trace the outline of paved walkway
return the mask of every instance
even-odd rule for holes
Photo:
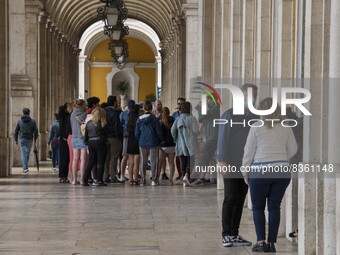
[[[136,187],[128,184],[122,185],[111,184],[107,187],[89,187],[73,186],[69,184],[59,184],[57,176],[51,174],[48,168],[42,168],[39,174],[32,167],[28,175],[21,175],[19,168],[13,168],[13,177],[0,179],[0,254],[86,254],[97,255],[101,254],[146,255],[160,254],[164,255],[233,254],[251,254],[251,247],[242,247],[222,248],[220,235],[221,229],[220,217],[223,198],[223,191],[216,191],[215,186],[207,187],[185,188],[181,186]],[[249,210],[245,207],[241,228],[241,234],[251,241],[255,241],[255,237],[251,214]],[[280,239],[277,246],[278,254],[297,254],[297,245],[290,243],[284,239]]]

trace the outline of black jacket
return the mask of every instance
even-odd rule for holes
[[[119,117],[119,111],[110,106],[109,106],[104,109],[106,113],[106,121],[107,119],[106,132],[107,138],[116,138],[120,140],[122,139],[123,135],[123,131],[121,123]]]

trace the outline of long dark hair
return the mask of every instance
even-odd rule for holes
[[[128,122],[127,127],[128,127],[128,131],[129,133],[133,133],[135,129],[136,123],[139,116],[139,105],[135,105],[129,112]]]
[[[65,105],[59,106],[59,110],[57,115],[57,119],[60,125],[63,126],[65,124],[66,120],[66,119],[69,115],[68,111],[67,113],[68,104],[67,103],[63,104]]]

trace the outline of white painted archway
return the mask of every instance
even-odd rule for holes
[[[89,57],[96,46],[108,38],[103,33],[103,21],[98,21],[89,27],[83,34],[78,47],[82,50],[79,57],[79,98],[85,98],[89,92],[89,69],[92,64]],[[146,24],[140,21],[132,19],[126,19],[128,20],[124,23],[129,26],[129,36],[140,40],[146,43],[152,50],[155,55],[155,64],[157,71],[156,83],[159,88],[161,87],[162,76],[162,69],[160,50],[160,39],[154,30]],[[134,67],[140,65],[137,63],[129,63],[123,71],[129,71],[136,79],[133,80],[138,81],[137,87],[134,81],[133,91],[134,91],[133,97],[137,98],[138,94],[139,78],[138,74],[135,74]],[[108,95],[112,95],[112,79],[115,74],[120,71],[113,63],[111,63],[112,69],[111,73],[108,74],[106,78],[107,82],[107,91]]]

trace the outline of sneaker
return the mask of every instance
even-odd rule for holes
[[[157,182],[153,181],[151,182],[151,186],[158,186],[159,184]]]
[[[166,174],[165,172],[163,175],[162,173],[162,180],[168,180],[169,179],[167,175]]]
[[[114,177],[111,182],[114,183],[116,183],[121,184],[125,182],[126,181],[121,181],[116,177]]]
[[[183,186],[185,187],[186,186],[190,186],[190,182],[187,176],[185,176],[182,181],[183,181]]]
[[[116,178],[120,181],[123,182],[127,181],[126,180],[124,176],[120,176],[120,178]]]
[[[57,173],[57,169],[56,168],[52,168],[52,173],[55,174]]]
[[[232,247],[233,245],[233,244],[232,240],[230,236],[223,236],[222,241],[222,245],[225,247]]]
[[[267,252],[268,250],[267,244],[264,242],[260,242],[262,243],[257,243],[252,247],[252,251],[255,252]]]
[[[248,241],[242,237],[238,235],[239,236],[232,237],[232,241],[234,246],[250,246],[252,243]]]
[[[22,172],[22,174],[27,174],[29,171],[29,169],[23,169]]]
[[[272,242],[271,242],[267,244],[267,251],[270,252],[276,252],[275,244]]]
[[[192,183],[193,186],[204,185],[205,184],[203,180],[199,179],[198,179]]]

